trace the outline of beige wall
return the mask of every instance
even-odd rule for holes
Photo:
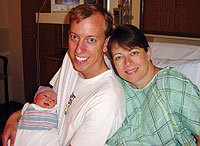
[[[139,29],[140,21],[140,0],[132,0],[132,13],[133,15],[132,24],[138,27]]]
[[[25,98],[24,95],[24,87],[23,72],[23,68],[22,47],[22,43],[21,22],[21,5],[20,0],[11,1],[9,0],[1,0],[0,3],[0,39],[0,55],[3,55],[8,57],[8,70],[9,90],[9,97],[10,101],[12,100],[23,103]],[[0,89],[0,103],[4,103],[4,100],[3,83],[1,80],[0,84],[1,88]]]

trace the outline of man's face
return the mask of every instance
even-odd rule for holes
[[[107,51],[107,49],[105,46],[105,33],[104,35],[105,27],[105,21],[103,16],[99,13],[96,13],[91,16],[90,17],[83,20],[78,23],[77,22],[76,20],[71,22],[69,33],[69,43],[68,41],[69,48],[68,52],[74,67],[80,74],[83,78],[90,78],[94,77],[102,72],[103,68],[105,71],[105,63],[103,57],[103,52]]]

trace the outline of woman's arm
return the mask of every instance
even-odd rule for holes
[[[13,146],[14,145],[15,137],[16,135],[18,122],[21,116],[21,110],[17,110],[19,111],[14,112],[8,119],[4,128],[4,129],[3,133],[1,137],[2,138],[3,146],[7,146],[7,143],[10,138],[11,142],[10,140],[10,146]]]

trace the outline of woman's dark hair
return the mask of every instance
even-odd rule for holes
[[[144,49],[147,53],[149,45],[146,38],[142,32],[136,27],[132,25],[128,24],[124,24],[117,27],[114,30],[111,34],[111,36],[108,43],[108,52],[112,60],[112,49],[113,45],[117,44],[121,47],[125,49],[131,48],[137,46],[141,48],[145,48]]]

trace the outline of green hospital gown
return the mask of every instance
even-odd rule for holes
[[[168,67],[158,72],[149,84],[145,88],[141,89],[135,89],[131,88],[129,84],[125,80],[120,79],[125,91],[126,95],[126,101],[127,107],[126,112],[127,116],[122,126],[111,139],[106,142],[111,146],[153,146],[159,146],[163,145],[168,146],[178,145],[187,146],[191,146],[196,145],[194,138],[191,133],[195,134],[200,135],[200,92],[198,88],[186,77],[181,73],[177,72],[174,68]]]

